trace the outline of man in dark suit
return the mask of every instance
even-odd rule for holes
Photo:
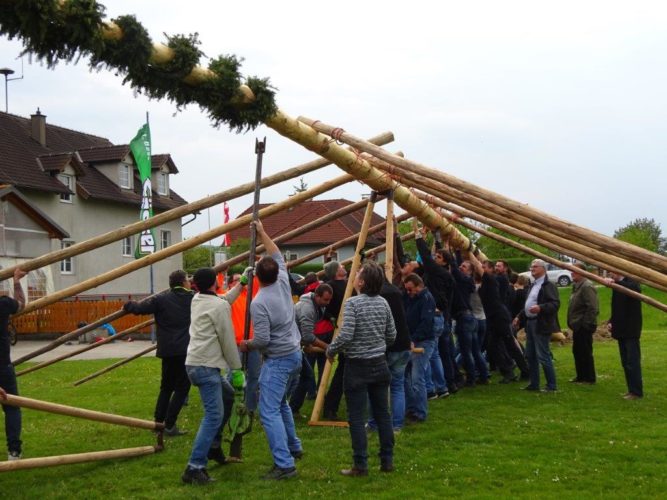
[[[549,344],[552,333],[560,330],[557,316],[560,304],[559,294],[555,285],[549,281],[546,272],[546,262],[540,259],[536,259],[531,262],[530,271],[534,280],[529,290],[524,308],[519,313],[512,323],[516,328],[525,317],[526,345],[526,354],[529,367],[530,384],[523,389],[536,391],[540,389],[539,385],[540,379],[539,370],[540,364],[544,371],[546,382],[545,392],[553,392],[557,390],[555,370],[551,356]]]
[[[611,318],[608,323],[608,327],[614,339],[618,341],[620,356],[625,375],[628,391],[622,398],[629,400],[639,399],[643,397],[643,384],[641,370],[640,338],[642,327],[642,321],[641,302],[637,299],[622,293],[614,289],[612,293],[611,308]],[[641,292],[640,284],[615,272],[610,272],[610,281],[637,292]]]

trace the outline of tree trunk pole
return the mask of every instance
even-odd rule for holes
[[[620,292],[641,301],[662,311],[667,312],[667,305],[664,304],[652,298],[629,289],[615,283],[610,284],[604,279],[593,273],[576,267],[568,263],[562,262],[556,259],[501,235],[486,230],[460,219],[455,222],[478,233],[506,244],[523,252],[565,269],[582,275],[591,280]]]
[[[144,456],[160,451],[158,447],[152,446],[144,446],[140,447],[73,454],[48,457],[31,458],[12,461],[0,462],[0,472],[4,472],[29,469],[91,462],[96,461]]]
[[[147,320],[103,340],[99,342],[95,342],[86,346],[71,352],[63,354],[53,359],[45,361],[24,370],[16,373],[17,376],[21,376],[33,372],[51,365],[63,360],[67,359],[107,344],[114,341],[122,338],[147,326],[151,325],[155,322],[153,319]]]
[[[472,243],[452,225],[411,193],[408,189],[399,184],[383,172],[373,167],[362,155],[353,153],[335,144],[335,140],[320,134],[311,127],[290,117],[279,110],[275,115],[266,120],[266,124],[282,135],[300,144],[306,148],[328,159],[346,171],[378,192],[393,190],[395,203],[408,212],[419,218],[422,223],[430,228],[438,227],[448,236],[453,247],[465,250],[472,248]]]
[[[360,267],[362,250],[364,249],[376,199],[376,193],[372,193],[371,198],[367,206],[355,251],[343,299],[341,305],[341,309],[336,324],[332,340],[336,338],[342,325],[345,302],[352,294],[355,277]],[[312,412],[310,422],[319,422],[326,391],[327,391],[332,367],[332,363],[327,359],[320,381],[318,392]]]
[[[385,275],[388,281],[391,283],[393,276],[394,241],[394,215],[393,192],[390,191],[387,197],[386,235],[385,270]]]
[[[7,399],[2,401],[2,404],[41,411],[112,424],[130,427],[146,429],[151,431],[164,429],[164,424],[152,421],[118,415],[75,407],[19,396],[7,394]]]
[[[338,140],[398,167],[389,173],[400,175],[405,170],[417,173],[459,189],[467,194],[476,196],[490,201],[517,214],[525,215],[545,226],[555,228],[562,232],[563,237],[570,238],[593,243],[615,254],[641,263],[659,272],[667,273],[667,258],[649,251],[562,220],[538,210],[454,177],[441,171],[430,168],[416,162],[394,155],[383,149],[353,136],[342,129],[323,124],[318,121],[303,117],[297,119],[322,133],[334,137]]]
[[[58,250],[10,267],[0,270],[0,280],[6,279],[13,276],[14,270],[18,267],[25,271],[30,271],[89,251],[114,242],[147,229],[161,225],[188,215],[253,192],[255,183],[246,183],[234,188],[218,193],[156,215],[143,221],[139,221],[81,242],[75,244],[65,249]],[[331,162],[320,158],[291,168],[264,178],[261,182],[261,187],[265,188],[287,180],[296,178],[331,164]],[[392,132],[385,132],[370,139],[369,142],[380,145],[392,142],[394,138]]]
[[[21,315],[44,307],[55,302],[98,286],[123,276],[129,273],[211,240],[225,233],[251,223],[251,214],[244,216],[188,239],[114,269],[90,279],[84,281],[27,304],[25,308],[16,315]],[[265,208],[260,211],[260,217],[266,217],[318,195],[345,184],[354,179],[349,175],[344,175],[335,179],[328,181],[306,191],[296,194],[288,199]]]
[[[153,345],[127,358],[121,360],[107,367],[79,380],[74,383],[74,386],[78,386],[97,377],[101,375],[109,372],[132,361],[145,355],[157,349],[157,345]]]

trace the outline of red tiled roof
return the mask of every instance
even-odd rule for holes
[[[0,112],[0,184],[6,184],[24,188],[61,193],[68,193],[67,189],[55,176],[69,162],[77,172],[77,191],[85,198],[92,197],[115,202],[139,205],[141,198],[139,194],[140,186],[136,182],[135,191],[122,190],[94,167],[93,163],[122,161],[130,151],[128,145],[114,145],[107,139],[46,123],[46,145],[43,146],[31,136],[31,119]],[[161,196],[154,192],[153,205],[156,210],[164,210],[177,207],[187,202],[171,190],[169,196]],[[170,155],[156,155],[161,165],[167,163],[171,171],[177,172]],[[79,153],[78,159],[75,152]]]
[[[293,230],[343,207],[353,204],[353,202],[343,199],[333,199],[331,200],[312,200],[304,202],[292,208],[262,219],[262,223],[269,236],[275,237]],[[328,245],[360,232],[365,209],[362,208],[352,213],[344,216],[298,236],[284,243],[288,245]],[[367,242],[369,246],[375,246],[384,243],[385,233],[381,231],[369,237]],[[246,226],[231,232],[232,241],[239,238],[249,238],[249,230]],[[374,213],[371,222],[371,226],[384,222],[384,218]],[[248,207],[239,217],[253,212],[252,207]],[[269,204],[259,204],[260,209],[269,206]]]

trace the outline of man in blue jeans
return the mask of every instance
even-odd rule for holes
[[[410,366],[407,370],[405,388],[407,404],[406,418],[409,423],[425,422],[427,415],[427,397],[426,380],[427,368],[436,345],[434,337],[433,324],[435,313],[435,301],[429,290],[425,288],[422,280],[417,274],[410,274],[404,280],[405,293],[404,297],[407,323],[412,341],[415,347],[424,349],[422,353],[410,353]]]
[[[260,390],[260,404],[259,409],[260,419],[267,436],[274,463],[273,467],[263,478],[269,480],[279,480],[296,476],[295,458],[300,458],[303,454],[301,443],[296,433],[292,412],[287,402],[287,397],[290,389],[298,377],[301,369],[302,356],[300,348],[300,335],[295,319],[294,308],[286,265],[278,247],[266,233],[261,222],[257,220],[254,224],[267,253],[256,265],[256,274],[260,287],[259,292],[251,304],[251,313],[254,330],[254,339],[240,342],[239,349],[243,352],[259,349],[264,356],[259,382]]]
[[[229,303],[216,295],[216,272],[211,268],[202,268],[195,273],[193,279],[199,291],[193,298],[191,304],[191,321],[189,331],[190,338],[185,361],[185,370],[192,384],[198,388],[204,410],[204,414],[194,442],[186,470],[182,476],[182,481],[189,484],[205,484],[213,481],[206,469],[209,457],[216,460],[216,456],[210,456],[213,445],[222,423],[224,411],[223,402],[222,376],[232,369],[232,383],[235,389],[242,389],[245,382],[238,351],[236,347],[234,330],[231,320],[231,308]]]
[[[10,343],[8,329],[9,317],[23,309],[25,305],[25,296],[19,280],[28,274],[17,268],[14,273],[13,280],[14,298],[7,296],[0,297],[0,387],[4,388],[7,394],[18,395],[18,389],[14,367],[10,359]],[[21,424],[21,411],[19,407],[1,405],[5,418],[5,428],[8,452],[8,460],[18,460],[22,457]]]

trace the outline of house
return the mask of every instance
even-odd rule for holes
[[[0,112],[0,198],[2,205],[0,216],[0,266],[11,266],[31,258],[77,243],[137,221],[141,199],[140,180],[129,145],[114,145],[108,139],[49,124],[39,110],[28,118]],[[136,235],[29,273],[29,299],[64,288],[96,276],[134,260]],[[179,172],[169,154],[152,155],[153,210],[158,213],[183,205],[185,201],[169,187],[170,176]],[[146,294],[150,292],[150,270],[145,268],[85,292],[86,297],[115,295]],[[168,286],[168,273],[182,267],[182,258],[179,254],[153,265],[154,289],[158,291]],[[176,220],[154,229],[159,250],[182,240],[180,220]],[[7,288],[8,280],[1,284]]]
[[[293,238],[279,245],[287,262],[298,259],[310,253],[330,245],[359,232],[362,225],[365,209],[361,208],[356,211]],[[334,211],[355,203],[345,199],[332,199],[328,200],[310,200],[261,220],[269,236],[274,237],[287,233]],[[333,259],[341,261],[352,257],[356,247],[356,242],[340,248],[333,255]],[[385,242],[385,232],[381,231],[367,237],[366,248],[377,247]],[[249,238],[249,227],[243,227],[230,232],[232,242],[240,238]],[[374,213],[371,222],[371,226],[383,223],[386,219]],[[319,257],[307,263],[324,263],[324,257]],[[252,213],[252,207],[248,207],[240,216]],[[269,206],[269,204],[260,204],[259,209]]]

